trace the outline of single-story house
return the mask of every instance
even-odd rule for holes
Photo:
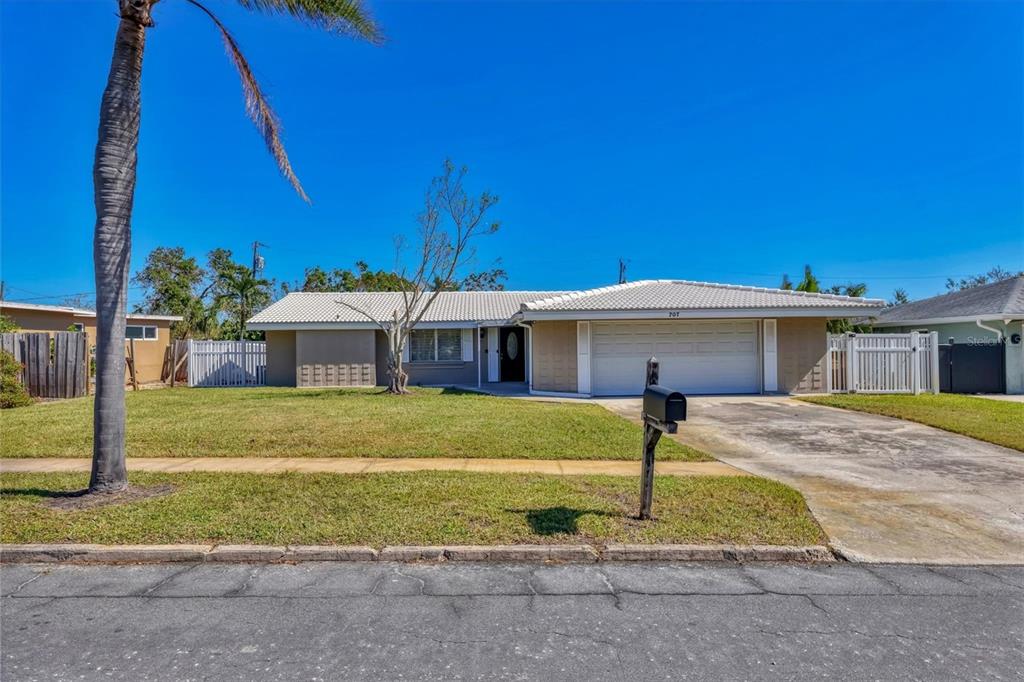
[[[646,280],[582,291],[442,292],[415,328],[404,354],[411,385],[483,386],[500,382],[520,383],[532,393],[571,396],[636,395],[643,390],[645,362],[654,354],[661,362],[661,383],[692,394],[749,394],[823,391],[828,319],[873,316],[885,305],[881,300],[679,280]],[[386,384],[386,336],[372,320],[387,320],[401,304],[401,293],[291,293],[249,319],[247,327],[267,333],[267,383],[285,386],[370,386]]]
[[[21,331],[32,332],[81,331],[88,333],[89,349],[94,348],[96,336],[96,311],[78,307],[34,304],[0,300],[0,314],[10,318]],[[160,381],[164,358],[171,341],[171,324],[181,320],[180,316],[129,314],[126,318],[126,337],[135,340],[135,353],[136,373],[138,381],[144,383]]]
[[[1009,279],[891,307],[880,312],[872,326],[875,331],[886,333],[904,333],[914,331],[937,331],[940,342],[976,347],[1002,344],[1001,371],[1005,372],[1005,392],[1013,394],[1024,394],[1024,275]]]

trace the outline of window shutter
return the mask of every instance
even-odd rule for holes
[[[402,349],[402,362],[410,362],[410,349],[411,337],[407,337]]]
[[[462,362],[473,362],[473,335],[474,329],[470,328],[464,328],[462,331],[462,338],[461,342],[462,346]]]

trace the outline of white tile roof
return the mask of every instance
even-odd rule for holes
[[[862,313],[869,313],[884,306],[885,301],[828,294],[680,280],[644,280],[561,295],[525,303],[525,311],[571,311],[714,310],[772,309],[777,308],[821,309],[850,308],[862,309]]]
[[[507,321],[521,311],[528,319],[531,313],[618,311],[661,311],[771,310],[775,309],[839,312],[851,315],[869,315],[881,309],[885,302],[880,300],[752,287],[676,280],[646,280],[589,290],[565,292],[551,291],[442,292],[423,318],[424,323],[446,323]],[[372,324],[363,312],[382,322],[391,317],[394,311],[402,306],[402,294],[397,292],[297,293],[289,294],[251,318],[247,323],[254,328],[307,324],[358,323]]]
[[[297,292],[289,294],[254,316],[248,321],[248,325],[322,323],[369,323],[367,317],[354,308],[382,321],[389,319],[395,310],[402,308],[402,294],[398,292],[360,292],[326,293]],[[423,323],[454,322],[505,321],[519,311],[524,302],[559,295],[566,292],[548,291],[485,291],[481,292],[442,292],[424,316]]]

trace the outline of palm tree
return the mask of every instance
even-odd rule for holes
[[[221,292],[218,296],[216,302],[217,307],[232,308],[238,318],[239,330],[239,340],[243,340],[245,332],[245,322],[251,315],[256,308],[269,302],[271,283],[267,280],[255,277],[251,269],[244,267],[240,267],[236,270],[221,274],[218,283]]]
[[[95,207],[94,256],[97,304],[96,389],[94,416],[94,447],[89,492],[115,492],[128,486],[125,459],[124,349],[126,301],[129,270],[131,219],[136,179],[137,148],[141,110],[140,86],[146,30],[153,25],[152,10],[159,0],[117,0],[120,17],[107,84],[101,100],[99,127],[93,170]],[[236,0],[246,9],[273,14],[287,14],[318,28],[375,42],[382,40],[378,28],[359,0]],[[240,76],[248,114],[263,137],[280,170],[303,200],[309,200],[293,171],[280,138],[280,128],[276,118],[237,43],[217,17],[197,0],[183,0],[197,7],[213,21]]]
[[[820,284],[818,280],[813,274],[810,265],[804,265],[804,276],[801,282],[796,285],[795,290],[803,292],[816,293],[820,292]]]

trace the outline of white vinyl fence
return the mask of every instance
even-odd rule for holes
[[[266,343],[258,341],[222,341],[188,340],[188,381],[190,386],[203,387],[261,386],[266,384]]]
[[[907,334],[851,334],[829,335],[826,359],[826,373],[829,393],[939,393],[939,346],[937,332],[925,333],[912,332]]]

